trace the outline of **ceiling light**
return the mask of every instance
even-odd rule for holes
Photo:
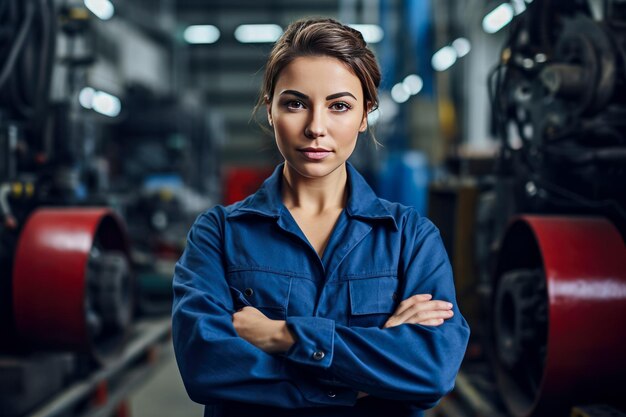
[[[183,34],[185,41],[190,44],[211,44],[216,42],[220,37],[220,33],[219,29],[215,26],[211,25],[191,25],[186,28]]]
[[[111,117],[115,117],[119,115],[121,111],[121,102],[117,97],[107,93],[100,91],[96,91],[93,98],[92,104],[93,110],[101,114]]]
[[[100,91],[98,91],[90,87],[84,87],[79,94],[79,101],[82,106],[87,109],[92,109],[101,114],[111,117],[115,117],[119,115],[121,111],[121,102],[119,98],[110,94]]]
[[[108,0],[84,0],[84,3],[88,10],[89,10],[95,15],[102,20],[108,20],[113,17],[115,9],[112,3]]]
[[[423,87],[423,82],[422,78],[415,74],[411,74],[406,77],[405,78],[402,83],[404,87],[409,93],[411,95],[415,95],[419,93]]]
[[[378,43],[383,39],[384,35],[384,31],[380,26],[371,24],[351,24],[347,25],[355,29],[361,33],[366,43]]]
[[[451,46],[445,46],[435,53],[431,59],[431,63],[433,67],[436,71],[444,71],[452,66],[456,61],[457,57],[457,53],[455,49]]]
[[[237,27],[234,33],[235,38],[240,42],[245,43],[274,43],[282,35],[283,31],[279,25],[271,24],[245,24]]]
[[[391,96],[392,98],[395,102],[400,104],[405,102],[409,99],[411,95],[410,93],[405,87],[402,83],[396,83],[391,90]]]
[[[84,108],[88,109],[92,109],[92,105],[94,94],[95,96],[95,91],[93,88],[89,87],[85,87],[80,91],[79,96],[79,102]]]
[[[470,52],[471,48],[471,45],[468,39],[464,38],[458,38],[452,42],[452,46],[455,50],[458,58],[460,58],[466,55]]]
[[[489,13],[483,18],[482,25],[484,31],[490,34],[495,33],[501,29],[509,23],[512,19],[514,15],[514,11],[512,6],[508,3],[504,3],[497,7]]]
[[[511,4],[513,8],[515,15],[518,15],[525,11],[527,7],[525,1],[523,0],[511,0]]]

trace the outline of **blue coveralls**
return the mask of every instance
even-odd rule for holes
[[[379,199],[356,170],[347,163],[349,202],[339,218],[321,260],[281,201],[282,163],[257,192],[244,200],[228,207],[217,206],[200,215],[190,231],[186,249],[176,266],[174,280],[173,339],[178,365],[189,396],[195,401],[206,405],[205,416],[280,417],[384,416],[397,417],[420,416],[452,388],[468,342],[469,327],[457,308],[451,268],[437,228],[411,208]],[[285,320],[297,342],[283,355],[269,355],[238,336],[232,324],[232,313],[246,305],[254,306],[270,318]],[[437,300],[445,300],[454,304],[454,316],[438,327],[407,324],[385,329],[380,328],[402,300],[419,293],[429,293]],[[369,393],[369,397],[356,400],[358,391]]]

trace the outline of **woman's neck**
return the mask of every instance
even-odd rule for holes
[[[310,178],[304,177],[286,163],[283,169],[283,177],[282,198],[283,202],[288,209],[296,209],[300,211],[305,211],[311,214],[321,214],[331,210],[342,209],[345,207],[347,198],[347,174],[346,165],[344,164],[329,174],[321,178]]]

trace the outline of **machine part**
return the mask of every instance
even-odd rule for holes
[[[5,227],[12,229],[17,228],[17,222],[11,211],[8,199],[9,195],[11,192],[11,184],[7,183],[2,183],[0,186],[0,218]]]
[[[122,222],[111,210],[104,208],[45,208],[35,211],[27,221],[19,239],[14,260],[13,281],[13,297],[15,321],[19,337],[36,347],[69,349],[88,353],[101,362],[116,354],[130,327],[132,306],[130,300],[132,284],[130,274],[127,242]]]
[[[517,100],[517,105],[530,115],[532,122],[532,142],[539,145],[560,140],[564,138],[581,134],[580,119],[598,117],[617,96],[618,76],[618,57],[620,52],[611,39],[612,34],[599,23],[584,15],[579,14],[574,17],[563,19],[563,28],[554,47],[554,54],[550,61],[546,63],[530,84],[531,99],[523,101]],[[512,85],[519,84],[528,85],[527,77],[531,74],[526,72],[524,76],[518,74],[512,81]]]
[[[494,316],[495,327],[494,334],[498,357],[502,364],[511,372],[516,373],[517,382],[527,384],[534,389],[538,387],[541,377],[541,371],[544,366],[547,331],[547,295],[545,285],[545,279],[541,270],[517,269],[505,273],[501,277],[495,297]],[[538,366],[528,366],[529,361]]]
[[[568,70],[562,71],[563,75],[568,74],[567,79],[563,76],[562,93],[569,93],[569,97],[579,89],[578,96],[573,97],[579,103],[581,112],[590,115],[596,113],[604,108],[615,92],[616,76],[616,51],[608,35],[600,25],[586,16],[580,15],[565,22],[563,32],[556,46],[554,60],[558,63],[554,66],[548,66],[545,70],[559,68]]]
[[[27,415],[31,417],[56,417],[65,416],[82,417],[113,416],[119,404],[150,377],[158,368],[160,364],[165,363],[171,355],[171,321],[169,317],[157,319],[137,321],[127,343],[119,355],[85,378],[72,382],[51,398],[40,404]]]
[[[41,403],[59,391],[63,389],[67,382],[68,377],[75,370],[75,356],[66,352],[54,354],[47,352],[30,355],[8,356],[0,356],[0,400],[0,415],[4,417],[24,416],[37,404]]]
[[[87,314],[90,332],[96,343],[100,343],[103,337],[105,344],[109,335],[102,329],[126,329],[130,324],[131,308],[130,285],[130,271],[128,258],[122,252],[110,251],[103,252],[94,247],[90,252],[87,267],[87,284],[88,288],[87,307]]]
[[[495,313],[492,328],[493,359],[501,395],[512,415],[519,417],[554,415],[566,415],[572,405],[594,402],[604,403],[623,395],[623,377],[626,373],[626,357],[623,352],[626,339],[626,249],[623,239],[613,224],[602,217],[534,216],[521,216],[512,222],[504,237],[498,259],[495,275],[493,304]]]

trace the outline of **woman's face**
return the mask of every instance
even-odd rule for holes
[[[325,177],[344,164],[354,150],[358,134],[367,128],[367,123],[362,86],[360,80],[347,66],[337,59],[325,56],[296,58],[280,72],[276,82],[273,99],[267,106],[269,122],[273,126],[278,147],[287,164],[302,176],[309,178]]]

